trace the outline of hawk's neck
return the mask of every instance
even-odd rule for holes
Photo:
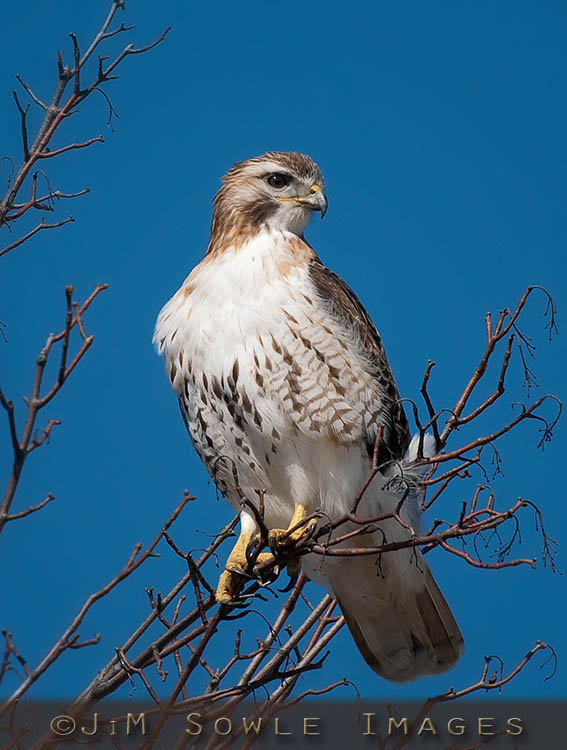
[[[303,237],[292,232],[275,228],[268,224],[264,224],[256,229],[243,233],[227,233],[218,243],[210,244],[200,265],[218,261],[224,256],[240,256],[240,261],[252,264],[260,258],[287,259],[289,263],[306,264],[316,256],[313,250]]]

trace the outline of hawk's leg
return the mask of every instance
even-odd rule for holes
[[[269,533],[269,544],[271,548],[275,550],[294,546],[299,542],[306,540],[311,533],[317,522],[315,518],[309,518],[306,508],[301,503],[295,506],[292,518],[287,529],[272,529]]]
[[[247,514],[241,514],[241,532],[225,564],[225,569],[220,575],[215,594],[216,601],[220,604],[232,604],[238,599],[238,590],[243,582],[243,577],[249,577],[249,561],[247,553],[250,544],[257,535],[257,528],[253,519]],[[261,553],[256,560],[256,564],[273,558],[270,553]]]

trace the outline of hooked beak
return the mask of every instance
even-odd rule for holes
[[[283,201],[289,201],[301,204],[309,208],[314,211],[320,211],[322,219],[326,213],[328,204],[327,199],[323,191],[318,185],[315,184],[310,187],[309,195],[305,197],[278,197],[278,200]]]
[[[313,185],[310,190],[310,196],[302,201],[313,210],[321,211],[321,219],[325,216],[327,210],[328,202],[323,190],[317,185]]]

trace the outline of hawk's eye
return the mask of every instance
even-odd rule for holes
[[[282,173],[275,173],[268,176],[267,181],[269,185],[277,189],[280,189],[285,187],[291,183],[292,179],[289,175]]]

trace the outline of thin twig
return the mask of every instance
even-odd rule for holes
[[[42,230],[47,229],[53,229],[75,221],[74,217],[70,216],[68,218],[51,224],[46,224],[43,218],[42,218],[39,224],[33,229],[21,238],[7,246],[4,249],[0,250],[0,257],[6,254],[20,245]]]

